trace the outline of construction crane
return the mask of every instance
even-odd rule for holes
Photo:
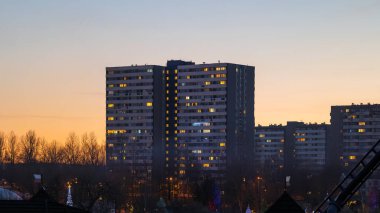
[[[339,212],[357,191],[366,180],[367,180],[380,164],[380,139],[364,156],[355,166],[334,189],[324,200],[316,209],[314,212],[319,213],[335,213]]]

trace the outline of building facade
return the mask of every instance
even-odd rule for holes
[[[255,156],[254,154],[256,168],[261,170],[266,169],[275,170],[279,169],[283,169],[284,165],[284,155],[285,133],[285,126],[277,125],[272,125],[268,126],[257,126],[255,129]]]
[[[159,154],[164,152],[164,93],[164,67],[153,65],[147,65],[143,66],[106,67],[106,159],[107,165],[123,165],[127,167],[132,177],[142,181],[151,180],[152,175],[163,176],[164,161]]]
[[[242,169],[245,165],[247,170],[251,161],[250,156],[247,151],[253,152],[254,122],[254,67],[227,63],[214,63],[216,64],[181,65],[177,67],[177,81],[176,96],[178,101],[176,110],[177,128],[175,140],[175,147],[176,157],[174,167],[176,168],[175,175],[180,178],[185,177],[195,180],[208,177],[221,180],[225,178],[226,168]]]
[[[348,169],[355,165],[363,156],[380,138],[380,104],[363,104],[357,105],[351,104],[353,105],[339,106],[331,106],[331,122],[333,134],[333,140],[336,145],[334,148],[338,154],[336,155],[335,162]]]
[[[166,67],[154,65],[137,66],[111,67],[106,67],[106,145],[107,165],[126,165],[133,176],[140,180],[148,180],[155,179],[169,184],[169,196],[176,196],[174,188],[181,188],[177,180],[184,182],[191,182],[211,178],[220,182],[225,181],[227,168],[233,169],[238,174],[248,176],[253,163],[254,113],[254,83],[255,67],[228,63],[196,64],[190,61],[170,60]]]

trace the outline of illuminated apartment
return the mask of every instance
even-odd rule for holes
[[[335,160],[346,168],[350,168],[358,162],[363,156],[380,138],[380,104],[366,104],[352,105],[340,106],[331,106],[331,124],[333,128],[333,140],[337,142],[334,148],[335,150],[339,151],[340,155],[338,154],[339,159]]]
[[[191,180],[197,180],[208,177],[218,180],[224,179],[227,167],[230,172],[236,171],[238,174],[247,175],[252,167],[252,161],[254,129],[254,67],[227,63],[212,63],[214,64],[180,65],[176,69],[174,94],[177,99],[174,105],[175,116],[174,120],[177,127],[175,131],[174,144],[174,176],[181,178],[187,178]]]
[[[280,169],[284,168],[284,154],[285,132],[285,126],[277,125],[271,125],[269,126],[257,126],[255,129],[255,154],[254,152],[255,164],[260,170],[267,169],[273,170]]]
[[[138,179],[147,180],[151,180],[153,169],[157,170],[158,175],[162,176],[162,168],[164,168],[164,162],[160,155],[164,150],[164,67],[152,65],[141,66],[107,67],[106,72],[106,159],[107,165],[126,165],[131,174]]]

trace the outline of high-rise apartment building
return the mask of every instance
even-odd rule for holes
[[[380,138],[380,104],[363,104],[357,105],[351,104],[353,105],[339,106],[331,106],[331,121],[333,141],[335,145],[332,150],[336,153],[335,163],[341,165],[346,168],[350,168],[356,164],[363,156]]]
[[[283,169],[284,165],[284,154],[285,134],[285,130],[286,126],[278,125],[272,125],[268,126],[257,126],[255,129],[255,150],[254,154],[255,164],[257,168],[260,168],[260,170],[268,169],[273,170]]]
[[[165,105],[164,98],[164,67],[153,65],[147,65],[143,66],[107,67],[106,72],[106,151],[107,165],[125,165],[134,178],[138,180],[150,180],[152,175],[163,176],[164,161],[160,156],[164,151],[164,109]]]
[[[155,177],[172,181],[179,180],[193,181],[208,177],[218,180],[224,179],[228,167],[238,172],[234,174],[249,175],[253,162],[254,114],[254,67],[228,63],[200,64],[177,60],[168,61],[167,67],[153,65],[117,67],[110,67],[106,68],[107,126],[107,165],[126,165],[136,177]]]
[[[174,165],[175,169],[174,174],[179,178],[185,177],[195,180],[204,177],[210,177],[214,179],[224,179],[227,167],[244,170],[241,174],[249,171],[252,166],[252,160],[249,152],[253,152],[254,122],[254,67],[227,63],[213,63],[215,64],[179,65],[176,70],[176,83],[175,97],[177,97],[177,102],[175,106],[177,130],[175,130],[174,147],[175,156]]]

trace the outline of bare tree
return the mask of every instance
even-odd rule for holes
[[[5,158],[4,155],[5,157],[5,152],[6,138],[4,133],[2,132],[0,132],[0,164],[4,163]]]
[[[19,148],[18,144],[17,137],[13,131],[11,131],[8,137],[7,144],[7,159],[10,164],[15,164],[17,161],[19,153]]]
[[[63,158],[63,150],[62,148],[58,146],[58,142],[54,140],[48,145],[47,150],[47,162],[50,163],[57,164],[61,162]]]
[[[101,148],[97,141],[97,139],[94,133],[93,132],[88,135],[86,132],[82,137],[82,145],[83,163],[86,164],[95,165],[99,165],[101,161],[101,155],[100,157]]]
[[[31,130],[30,130],[22,137],[21,142],[21,157],[23,162],[26,163],[35,163],[37,160],[38,152],[39,150],[40,140],[41,139],[37,138],[35,131]]]
[[[80,148],[78,136],[73,132],[74,133],[70,133],[66,141],[64,148],[64,163],[71,164],[79,164],[80,162]]]

